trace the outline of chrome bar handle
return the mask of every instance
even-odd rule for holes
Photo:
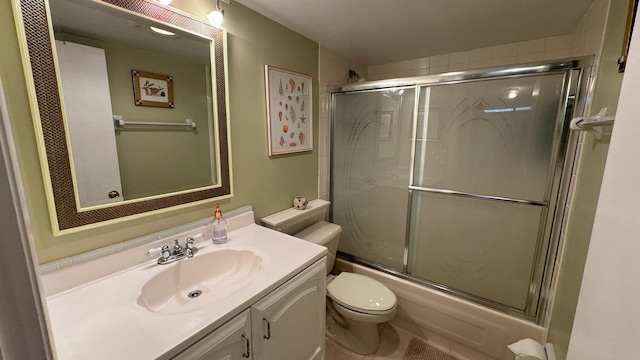
[[[250,356],[250,342],[248,338],[245,334],[242,334],[242,338],[243,338],[245,342],[245,346],[246,352],[245,352],[241,355],[245,358],[249,358]]]
[[[266,317],[263,317],[263,323],[266,323],[267,326],[266,331],[266,335],[263,336],[265,340],[266,339],[270,339],[270,324]]]

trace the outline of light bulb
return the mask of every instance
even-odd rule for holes
[[[220,27],[222,24],[224,19],[223,12],[224,11],[219,10],[215,10],[211,12],[207,15],[207,17],[208,21],[215,27]]]

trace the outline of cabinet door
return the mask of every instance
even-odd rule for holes
[[[253,358],[257,360],[320,360],[324,358],[325,338],[324,332],[325,322],[325,300],[326,258],[323,258],[278,288],[251,307]]]
[[[250,310],[247,309],[197,342],[172,359],[175,360],[241,360],[251,359],[250,348],[251,327],[250,318]]]

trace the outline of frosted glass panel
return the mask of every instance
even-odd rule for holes
[[[564,78],[563,74],[548,75],[434,86],[422,88],[419,105],[414,182],[416,186],[535,201],[546,201],[548,175],[552,162],[552,151]]]
[[[391,90],[358,93],[336,94],[334,98],[335,104],[333,115],[332,186],[333,222],[342,226],[343,230],[339,246],[339,251],[398,269],[403,269],[403,256],[405,248],[411,147],[411,133],[415,91],[411,89]]]
[[[500,303],[521,310],[525,309],[537,245],[538,233],[543,207],[530,205],[482,200],[448,195],[425,193],[414,193],[413,202],[409,272],[421,278],[461,291]]]

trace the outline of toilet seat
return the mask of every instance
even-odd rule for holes
[[[327,291],[330,298],[340,305],[353,311],[369,314],[386,314],[395,309],[396,303],[396,298],[395,294],[380,282],[369,277],[353,273],[343,272],[332,280],[327,286]]]

